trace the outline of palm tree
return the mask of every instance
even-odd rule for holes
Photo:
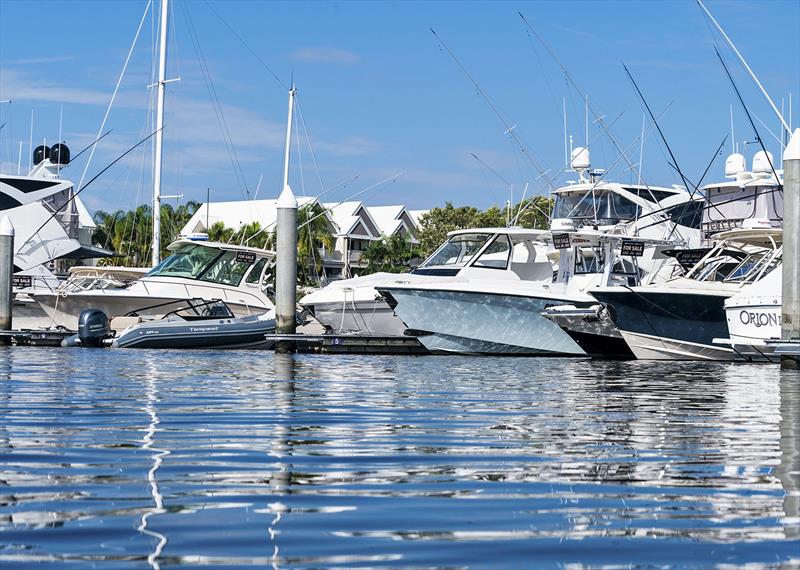
[[[304,205],[298,211],[297,219],[298,227],[297,243],[298,255],[298,280],[305,285],[317,285],[323,272],[323,251],[332,251],[334,247],[334,240],[329,221],[322,206],[318,203]]]
[[[404,235],[395,234],[389,237],[383,235],[380,239],[369,244],[362,254],[362,259],[368,262],[363,274],[368,274],[379,272],[399,273],[411,270],[413,261],[422,258],[422,249],[409,241]]]

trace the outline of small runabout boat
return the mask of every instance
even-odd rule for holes
[[[145,308],[145,313],[149,313],[156,309],[166,311],[161,318],[154,320],[143,320],[136,310],[110,321],[102,311],[95,309],[87,309],[79,316],[79,333],[65,340],[63,346],[79,346],[123,348],[186,349],[270,349],[275,342],[265,336],[275,332],[275,314],[273,310],[261,314],[236,317],[227,305],[221,300],[190,299],[185,301],[167,303]],[[180,305],[174,309],[169,305]]]

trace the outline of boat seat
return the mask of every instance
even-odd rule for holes
[[[131,326],[138,324],[142,322],[141,316],[115,316],[110,321],[110,328],[115,331],[121,331]]]

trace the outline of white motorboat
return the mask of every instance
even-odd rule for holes
[[[430,351],[501,354],[545,354],[586,355],[585,351],[555,324],[544,318],[542,312],[557,305],[572,304],[584,309],[595,303],[586,293],[590,289],[618,279],[641,279],[674,266],[674,260],[661,254],[662,250],[676,245],[687,246],[699,243],[702,197],[690,194],[682,187],[671,188],[621,184],[604,180],[605,170],[589,170],[588,149],[576,148],[572,155],[572,166],[579,176],[579,181],[554,190],[555,202],[550,228],[558,272],[555,279],[496,279],[498,275],[513,274],[512,268],[517,264],[514,245],[496,239],[481,246],[470,265],[478,265],[485,256],[491,256],[503,271],[497,271],[494,278],[464,276],[439,280],[436,284],[416,281],[379,286],[378,290],[390,296],[396,313]],[[634,260],[623,260],[623,238],[636,243]]]
[[[758,281],[744,286],[738,293],[724,302],[729,337],[713,341],[718,344],[730,347],[736,355],[745,360],[756,361],[776,361],[780,359],[775,354],[776,342],[781,340],[782,284],[782,264],[779,264],[775,269]]]
[[[378,335],[403,335],[407,327],[396,315],[377,287],[401,283],[433,283],[447,279],[498,278],[501,274],[491,265],[471,263],[476,253],[487,244],[501,236],[514,242],[517,259],[513,270],[502,274],[504,278],[548,281],[552,280],[553,267],[546,255],[547,248],[544,240],[550,234],[543,230],[531,230],[519,228],[479,228],[449,232],[447,241],[427,260],[416,269],[406,274],[380,273],[333,282],[324,288],[303,297],[300,304],[308,309],[320,323],[328,329],[339,332],[359,332]]]
[[[49,147],[42,145],[34,150],[32,170],[25,176],[0,175],[0,216],[8,216],[15,229],[15,273],[25,272],[52,260],[71,255],[87,257],[90,252],[79,252],[83,248],[92,249],[88,244],[81,242],[81,210],[88,216],[79,198],[73,195],[73,183],[60,177],[61,170],[70,163],[70,151],[66,145],[60,143]]]
[[[602,288],[592,291],[592,295],[606,307],[612,319],[630,348],[638,359],[672,360],[735,360],[738,356],[731,347],[718,344],[714,340],[729,337],[724,301],[742,292],[743,288],[767,278],[775,280],[774,272],[780,267],[782,230],[773,228],[758,229],[736,229],[714,235],[716,243],[686,275],[652,286]]]
[[[556,324],[541,315],[547,310],[565,304],[586,309],[597,303],[586,291],[607,284],[636,284],[647,272],[641,268],[640,261],[646,252],[651,261],[659,249],[672,246],[671,242],[641,238],[632,238],[585,229],[559,238],[549,255],[559,266],[555,278],[518,279],[498,278],[501,269],[513,275],[513,265],[524,266],[524,260],[515,260],[513,233],[509,247],[494,240],[477,252],[471,264],[480,265],[486,256],[496,264],[494,275],[473,275],[468,278],[399,282],[378,287],[401,318],[429,351],[436,353],[585,356],[586,352]]]
[[[266,250],[223,243],[203,241],[178,240],[168,247],[172,254],[142,277],[127,284],[122,283],[118,286],[108,279],[88,278],[79,274],[78,278],[65,281],[57,290],[31,293],[31,297],[40,304],[55,325],[75,330],[79,314],[86,308],[97,308],[112,318],[146,307],[182,299],[223,300],[237,317],[269,311],[275,307],[267,294],[274,264],[274,253]],[[156,309],[145,314],[159,314]]]

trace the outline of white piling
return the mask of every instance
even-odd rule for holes
[[[800,128],[795,130],[783,154],[784,186],[783,246],[782,289],[782,340],[793,341],[800,339],[800,261],[798,257],[800,253],[798,233],[800,233]],[[800,359],[796,356],[783,356],[781,361],[782,368],[793,369],[800,369]]]
[[[286,184],[278,199],[277,205],[276,252],[277,259],[276,268],[276,333],[281,334],[294,334],[296,329],[296,292],[297,270],[297,201],[289,185]],[[288,342],[278,342],[275,347],[277,352],[292,352],[294,343]]]
[[[12,285],[12,277],[14,269],[14,242],[15,230],[8,216],[4,216],[0,222],[0,330],[10,331],[12,327],[12,300],[13,296]]]

